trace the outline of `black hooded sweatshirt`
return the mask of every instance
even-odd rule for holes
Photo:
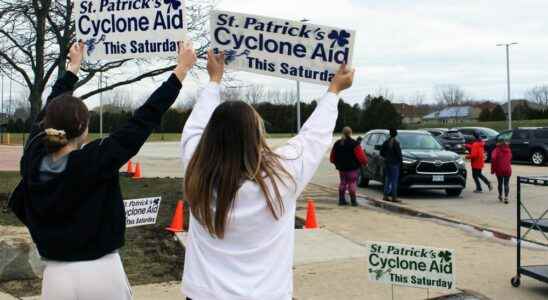
[[[182,85],[175,75],[171,75],[134,114],[127,124],[104,139],[94,140],[80,149],[69,153],[66,170],[44,183],[39,180],[39,169],[41,161],[48,154],[42,140],[44,135],[41,123],[45,113],[45,108],[39,114],[34,124],[20,164],[22,179],[11,200],[11,206],[18,217],[28,228],[41,256],[46,259],[61,261],[81,261],[97,259],[123,246],[125,233],[125,212],[119,182],[119,169],[130,159],[136,155],[154,129],[160,125],[162,116],[175,101]],[[72,93],[78,77],[68,71],[63,77],[57,80],[47,101],[46,106],[56,97],[65,93]]]

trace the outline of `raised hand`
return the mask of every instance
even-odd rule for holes
[[[80,69],[82,61],[84,56],[85,50],[85,44],[81,41],[78,42],[73,44],[69,50],[68,58],[69,62],[67,66],[67,70],[71,72],[76,75],[77,75]]]
[[[179,51],[177,61],[177,66],[174,71],[174,73],[181,82],[185,79],[187,73],[194,65],[197,59],[197,57],[191,41],[187,41],[183,43],[179,43]]]
[[[355,70],[349,70],[346,65],[343,64],[338,71],[332,80],[329,88],[329,92],[333,92],[333,93],[337,94],[346,89],[347,89],[352,86],[355,72]]]
[[[220,54],[215,54],[212,49],[209,49],[208,54],[208,58],[207,67],[210,78],[210,81],[214,82],[219,83],[222,81],[223,74],[224,74],[225,59],[224,50],[223,52],[222,50]]]

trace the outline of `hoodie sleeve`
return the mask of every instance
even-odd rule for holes
[[[283,163],[294,179],[297,184],[297,192],[300,193],[312,178],[331,145],[333,138],[333,133],[338,113],[337,102],[338,104],[338,96],[333,93],[326,93],[318,103],[319,104],[303,126],[299,134],[290,140],[284,145],[274,151],[282,157]]]
[[[126,163],[130,159],[137,154],[152,132],[156,127],[160,126],[163,114],[168,110],[175,101],[178,95],[182,85],[178,78],[173,73],[160,87],[156,89],[145,103],[137,109],[131,119],[121,128],[115,131],[107,137],[83,148],[98,146],[99,157],[102,171],[116,171]]]
[[[210,82],[201,93],[199,98],[192,111],[192,112],[183,129],[181,140],[181,160],[183,165],[183,169],[185,170],[197,147],[204,131],[213,113],[221,101],[221,88],[219,84]]]

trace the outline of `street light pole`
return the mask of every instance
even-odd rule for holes
[[[509,57],[510,55],[509,50],[511,45],[516,45],[519,43],[514,42],[513,43],[497,44],[497,46],[504,46],[506,49],[506,53],[507,73],[507,91],[508,111],[508,129],[512,131],[512,114],[511,95],[510,74],[510,61]]]
[[[301,127],[301,102],[300,81],[298,80],[296,81],[297,85],[297,102],[296,106],[297,114],[297,135],[300,131]],[[311,21],[305,18],[304,18],[300,20],[300,21],[304,23],[309,21]]]
[[[99,111],[100,115],[100,138],[103,138],[103,98],[102,91],[100,91],[100,95],[99,99],[100,105]],[[103,81],[103,72],[100,72],[99,79],[99,89],[102,89]]]

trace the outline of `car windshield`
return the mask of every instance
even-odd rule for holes
[[[483,128],[482,130],[485,135],[487,135],[487,138],[491,138],[496,137],[499,133],[496,131],[492,129],[488,128]]]
[[[443,150],[442,146],[430,135],[423,134],[419,133],[398,133],[397,139],[400,143],[402,149],[427,150]]]

